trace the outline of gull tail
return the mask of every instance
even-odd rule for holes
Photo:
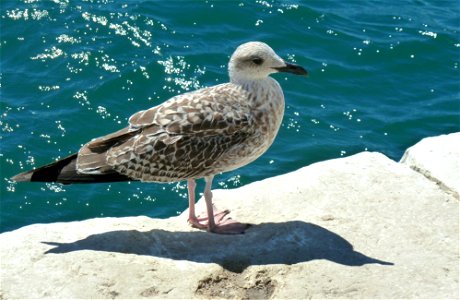
[[[17,182],[56,182],[65,184],[80,183],[97,183],[108,182],[127,181],[131,181],[132,179],[126,176],[120,174],[113,170],[112,171],[108,171],[102,174],[86,174],[77,172],[76,165],[77,157],[77,153],[76,153],[60,160],[33,170],[18,174],[11,178],[13,180]]]

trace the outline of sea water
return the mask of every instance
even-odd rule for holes
[[[91,139],[123,128],[131,114],[159,104],[175,95],[228,81],[227,64],[230,55],[239,44],[254,40],[266,41],[282,57],[309,70],[309,77],[275,74],[285,93],[286,111],[280,132],[272,147],[253,164],[215,177],[213,188],[235,188],[258,180],[292,171],[315,162],[348,156],[364,151],[378,151],[398,161],[405,149],[425,137],[459,131],[459,78],[460,30],[458,1],[186,1],[96,0],[92,1],[44,0],[2,0],[0,41],[1,65],[0,165],[1,231],[8,231],[28,224],[78,220],[97,217],[146,215],[161,218],[177,215],[188,206],[185,182],[169,184],[121,183],[85,185],[62,185],[54,183],[14,183],[9,179],[13,175],[67,156]]]

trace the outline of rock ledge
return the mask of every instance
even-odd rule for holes
[[[399,164],[381,154],[365,152],[348,157],[313,164],[294,172],[257,182],[232,190],[214,190],[215,202],[219,208],[230,208],[235,219],[254,224],[244,235],[223,236],[190,229],[186,223],[186,213],[167,219],[152,219],[147,217],[103,218],[74,222],[30,225],[14,231],[0,234],[1,276],[0,298],[224,298],[247,299],[338,298],[459,298],[459,203],[458,199],[459,181],[460,133],[423,140],[408,150]]]

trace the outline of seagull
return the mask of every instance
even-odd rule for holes
[[[237,222],[229,216],[229,210],[217,211],[212,202],[212,182],[215,175],[245,166],[260,157],[272,144],[279,130],[284,113],[284,99],[283,92],[278,82],[268,75],[273,73],[284,72],[307,76],[307,71],[302,67],[285,61],[277,55],[271,47],[262,42],[253,41],[239,45],[232,55],[228,64],[229,82],[196,90],[173,97],[159,105],[136,113],[130,117],[128,126],[116,132],[94,139],[87,143],[76,153],[47,165],[17,175],[11,178],[17,182],[29,181],[48,182],[57,182],[62,184],[112,182],[123,181],[166,182],[187,181],[189,203],[188,222],[192,227],[220,234],[242,234],[249,225]],[[197,215],[195,209],[195,194],[196,180],[203,178],[205,182],[204,197],[206,205],[206,214]]]

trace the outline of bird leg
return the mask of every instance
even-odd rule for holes
[[[203,218],[199,219],[196,217],[195,206],[195,193],[196,183],[194,179],[190,179],[188,180],[187,181],[188,190],[189,204],[189,213],[188,222],[194,227],[202,229],[206,229],[208,225],[200,223],[200,221],[204,221]]]
[[[244,231],[248,226],[248,224],[242,224],[231,219],[228,215],[230,212],[229,210],[217,211],[215,213],[215,208],[212,202],[212,194],[211,189],[213,176],[205,178],[206,185],[204,192],[204,196],[206,203],[206,216],[201,217],[201,215],[197,217],[195,209],[195,193],[196,183],[194,179],[187,179],[189,199],[189,214],[188,221],[194,228],[205,229],[211,232],[225,234],[237,234],[244,233]]]
[[[192,179],[187,180],[189,200],[189,214],[188,221],[193,227],[201,229],[208,229],[208,217],[207,212],[204,217],[196,216],[195,203],[195,194],[196,182]],[[218,211],[214,213],[214,221],[218,223],[222,221],[224,217],[230,213],[229,209],[222,211]],[[213,211],[216,209],[213,205]]]

